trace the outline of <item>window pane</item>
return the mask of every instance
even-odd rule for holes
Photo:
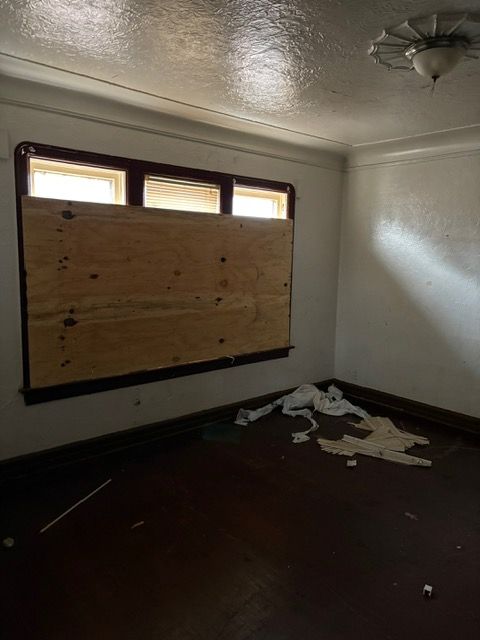
[[[219,213],[220,209],[220,187],[217,185],[185,181],[152,176],[147,176],[145,180],[144,191],[144,206],[149,207],[197,212],[215,213]]]
[[[30,195],[41,197],[113,204],[125,204],[125,171],[94,167],[43,159],[30,158],[29,165]]]
[[[282,192],[278,192],[253,188],[241,187],[235,187],[234,191],[233,206],[233,215],[256,217],[261,218],[287,218],[287,194]]]

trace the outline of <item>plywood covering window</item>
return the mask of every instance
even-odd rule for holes
[[[290,302],[295,192],[292,185],[260,178],[240,176],[28,143],[19,144],[15,153],[18,208],[25,402],[37,402],[288,356],[290,345]]]

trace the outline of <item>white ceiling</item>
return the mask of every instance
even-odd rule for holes
[[[433,96],[426,80],[412,72],[390,72],[374,63],[367,53],[370,40],[380,34],[383,27],[395,25],[407,18],[438,12],[480,11],[479,1],[441,0],[23,0],[0,0],[0,68],[14,76],[15,67],[31,63],[31,77],[42,80],[46,66],[69,72],[77,80],[98,79],[112,88],[129,88],[138,92],[138,101],[151,108],[152,97],[162,98],[170,113],[184,114],[186,105],[191,105],[190,115],[208,113],[211,122],[216,113],[222,125],[226,115],[280,129],[302,133],[320,140],[356,145],[480,124],[480,60],[465,61],[450,75],[440,80]]]

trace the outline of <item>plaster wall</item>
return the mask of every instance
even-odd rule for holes
[[[382,157],[366,148],[355,161],[356,167],[349,171],[345,186],[345,197],[342,221],[337,321],[335,374],[339,379],[474,416],[480,415],[480,144],[466,152],[457,152],[450,144],[448,153],[423,160],[415,159],[415,140],[410,140],[411,159],[384,163]]]
[[[340,213],[343,175],[340,170],[316,166],[311,154],[303,161],[296,149],[288,153],[277,153],[270,143],[266,153],[260,153],[261,143],[252,144],[256,152],[247,151],[251,140],[244,144],[237,135],[237,147],[229,146],[230,133],[217,128],[213,143],[210,129],[200,128],[194,133],[189,123],[189,136],[162,132],[161,117],[129,107],[122,117],[123,107],[103,101],[90,100],[71,94],[62,97],[52,88],[49,105],[45,89],[32,86],[27,90],[28,102],[15,91],[3,95],[0,109],[0,185],[0,300],[0,460],[225,404],[291,387],[306,381],[326,379],[333,374]],[[292,306],[291,342],[295,347],[288,358],[84,396],[26,407],[19,392],[22,382],[22,369],[13,150],[23,140],[161,162],[228,172],[293,183],[297,191]],[[83,104],[84,114],[74,113],[76,101]],[[34,104],[41,91],[42,105]]]

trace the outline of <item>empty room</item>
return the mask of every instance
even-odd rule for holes
[[[476,639],[480,637],[480,19],[480,4],[457,0],[0,0],[0,636],[10,640],[339,640]]]

